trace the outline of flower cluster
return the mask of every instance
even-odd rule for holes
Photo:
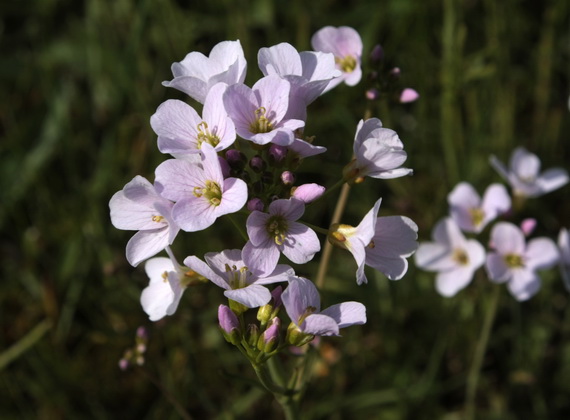
[[[296,173],[303,160],[326,152],[324,145],[315,145],[304,132],[310,103],[342,83],[352,86],[361,80],[362,40],[353,28],[324,27],[311,38],[314,51],[298,52],[291,44],[283,43],[258,50],[258,64],[263,76],[250,87],[244,84],[247,64],[239,41],[224,41],[215,46],[207,57],[194,51],[172,66],[173,79],[162,84],[182,91],[201,105],[201,110],[179,100],[166,100],[150,119],[160,151],[171,156],[156,168],[154,183],[138,175],[110,199],[111,222],[119,229],[138,231],[127,244],[127,259],[134,267],[146,260],[145,269],[150,281],[141,296],[141,303],[150,320],[156,321],[175,312],[186,289],[191,286],[210,282],[221,288],[229,303],[218,308],[219,327],[227,341],[237,346],[257,366],[285,347],[303,345],[317,336],[338,336],[342,328],[367,322],[365,306],[357,302],[345,302],[322,309],[318,290],[311,280],[297,275],[292,267],[279,261],[301,264],[310,262],[322,249],[317,233],[325,235],[332,244],[351,253],[356,261],[356,280],[358,284],[366,283],[365,266],[372,267],[394,280],[402,278],[409,268],[407,260],[417,249],[417,225],[405,216],[378,217],[381,198],[356,227],[336,222],[327,229],[313,226],[303,221],[307,204],[322,198],[327,188],[315,183],[296,185]],[[367,177],[389,179],[410,175],[413,170],[402,167],[407,157],[403,144],[395,131],[384,127],[378,118],[368,118],[357,123],[353,146],[353,159],[347,163],[335,186],[359,184]],[[242,248],[206,253],[204,257],[189,255],[179,264],[170,247],[179,233],[203,231],[235,213],[247,216],[243,231],[244,241]],[[245,323],[244,313],[255,307],[259,323]],[[281,332],[280,307],[284,307],[290,322]],[[169,257],[153,257],[164,250]]]
[[[559,249],[551,238],[541,237],[526,241],[525,237],[530,235],[536,225],[536,219],[524,219],[519,226],[504,220],[495,224],[490,231],[489,250],[486,254],[484,247],[475,239],[468,239],[461,233],[480,234],[488,224],[501,215],[513,215],[511,197],[503,184],[492,184],[486,190],[482,199],[470,184],[463,182],[456,186],[448,196],[450,215],[438,223],[433,230],[433,242],[421,243],[415,256],[416,266],[436,273],[436,289],[442,296],[453,296],[470,283],[476,270],[484,265],[489,279],[496,283],[506,283],[511,294],[519,301],[526,301],[538,292],[541,283],[537,271],[550,268],[559,262],[566,286],[570,288],[568,269],[570,261],[568,231],[562,228],[559,237]],[[520,147],[512,153],[509,170],[495,157],[491,156],[491,164],[510,185],[514,198],[518,200],[540,196],[568,183],[568,174],[564,169],[554,168],[539,175],[540,161],[537,156]]]

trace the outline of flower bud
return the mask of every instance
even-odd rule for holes
[[[291,345],[299,347],[311,341],[314,337],[313,335],[307,334],[301,331],[298,326],[291,322],[288,327],[287,332],[286,338],[286,342]]]
[[[382,47],[380,44],[376,44],[373,48],[370,54],[370,59],[372,63],[377,63],[381,62],[384,58],[384,52]]]
[[[261,352],[269,353],[274,350],[278,343],[279,336],[280,320],[279,318],[274,318],[271,323],[271,324],[258,339],[257,347]]]
[[[120,369],[123,371],[127,370],[130,364],[128,360],[126,358],[122,358],[121,360],[120,358],[119,365],[118,363]]]
[[[380,92],[379,90],[375,88],[370,88],[372,89],[368,89],[365,93],[365,95],[367,99],[372,101],[377,100],[380,96]]]
[[[537,224],[536,219],[530,218],[526,218],[528,219],[525,219],[521,222],[520,227],[525,236],[529,236],[534,230]]]
[[[272,312],[273,312],[273,307],[272,305],[268,303],[268,304],[262,306],[258,308],[257,317],[258,321],[260,321],[262,327],[263,327],[270,321]]]
[[[243,153],[238,150],[234,149],[228,149],[225,154],[226,160],[231,169],[239,171],[242,170],[247,162],[247,157]]]
[[[256,347],[257,345],[258,340],[260,336],[260,332],[259,327],[255,324],[249,324],[247,330],[247,334],[246,336],[248,344],[252,347]]]
[[[311,183],[309,184],[304,184],[293,188],[291,195],[307,204],[321,197],[326,189],[322,186],[315,183]]]
[[[281,175],[281,181],[286,185],[292,185],[295,181],[295,177],[293,173],[289,171],[284,171]]]
[[[409,88],[405,88],[401,93],[399,99],[400,103],[410,103],[416,101],[419,97],[419,96],[418,92],[413,89]]]
[[[250,159],[249,164],[249,165],[254,172],[259,173],[263,171],[266,167],[267,166],[264,160],[259,155],[255,155]]]
[[[274,144],[270,144],[272,145],[269,148],[268,153],[269,159],[271,163],[279,163],[283,161],[287,155],[288,150],[286,147]]]
[[[250,211],[263,211],[264,209],[264,205],[262,200],[258,198],[253,198],[247,202],[247,209]]]
[[[220,327],[225,340],[235,345],[237,345],[241,340],[241,335],[239,321],[236,315],[228,306],[224,305],[220,305],[218,309],[218,318]]]
[[[401,71],[399,67],[395,67],[390,70],[389,75],[390,76],[395,79],[399,79],[400,75],[401,75]]]

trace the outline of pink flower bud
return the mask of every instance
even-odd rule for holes
[[[394,67],[394,68],[390,70],[389,75],[396,79],[400,77],[401,71],[399,67]]]
[[[534,230],[537,224],[536,219],[530,218],[526,218],[528,219],[525,219],[521,222],[520,227],[524,235],[528,237]]]
[[[382,61],[384,57],[384,52],[382,47],[380,44],[376,44],[373,48],[370,54],[370,58],[372,62],[377,62],[375,63]]]
[[[375,88],[370,88],[372,89],[368,89],[365,93],[365,95],[367,99],[372,101],[378,99],[380,96],[380,92]]]
[[[286,157],[288,150],[286,147],[274,144],[271,144],[268,151],[269,158],[275,162],[278,163],[280,162]]]
[[[237,317],[233,311],[229,307],[225,305],[220,305],[218,310],[218,314],[219,324],[222,329],[225,333],[230,334],[235,330],[239,329],[239,322]]]
[[[281,181],[286,185],[292,185],[295,181],[295,177],[293,173],[289,171],[284,171],[281,175]]]
[[[266,163],[265,162],[260,156],[256,155],[257,156],[253,156],[250,160],[249,165],[254,171],[254,172],[259,173],[263,171],[266,167]]]
[[[325,191],[325,187],[319,185],[314,183],[304,184],[295,188],[292,194],[292,196],[304,202],[305,203],[309,203],[317,199],[322,196]]]
[[[247,209],[250,211],[263,211],[264,207],[264,205],[262,200],[258,198],[254,198],[250,200],[249,200],[247,204]]]
[[[407,88],[402,91],[399,99],[400,103],[410,103],[416,101],[419,97],[419,96],[418,92],[413,89],[409,88]]]

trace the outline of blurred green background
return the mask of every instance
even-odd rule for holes
[[[256,58],[258,48],[288,41],[300,51],[310,49],[310,36],[323,25],[352,26],[362,35],[365,63],[374,44],[384,45],[386,69],[396,65],[402,69],[401,87],[412,86],[422,95],[418,102],[401,106],[387,96],[371,105],[365,102],[366,77],[357,87],[339,86],[309,107],[306,133],[317,135],[315,143],[329,147],[328,154],[305,161],[299,179],[332,185],[350,154],[355,129],[367,106],[403,139],[414,177],[389,181],[369,180],[352,190],[343,222],[356,224],[379,196],[384,197],[380,215],[401,214],[411,217],[420,227],[420,239],[428,241],[433,224],[447,213],[446,195],[460,179],[472,183],[481,193],[489,183],[501,180],[487,163],[491,152],[506,162],[512,149],[521,144],[540,156],[544,167],[568,167],[570,27],[568,2],[556,0],[535,1],[507,0],[274,1],[72,0],[21,1],[0,4],[0,226],[0,418],[176,419],[179,415],[169,400],[177,399],[194,419],[281,418],[282,413],[269,394],[231,375],[255,378],[247,362],[217,331],[216,309],[223,300],[219,288],[208,285],[187,291],[175,316],[151,324],[139,305],[139,294],[148,282],[142,267],[132,269],[123,254],[131,232],[117,231],[109,221],[108,199],[137,174],[152,180],[155,167],[167,157],[160,154],[148,120],[160,103],[169,98],[187,99],[180,92],[162,87],[160,81],[171,80],[170,65],[192,51],[207,53],[219,41],[240,39],[248,62],[248,84],[260,77]],[[348,299],[366,303],[369,323],[343,331],[343,338],[323,339],[320,358],[301,408],[306,419],[454,419],[462,417],[466,378],[492,287],[482,274],[454,298],[444,299],[434,291],[433,276],[411,268],[402,281],[390,282],[382,274],[369,272],[370,284],[357,288],[354,279],[355,264],[349,254],[336,249],[323,294],[324,306]],[[477,419],[570,419],[570,332],[568,298],[556,269],[544,273],[540,294],[521,305],[503,290],[477,393]],[[537,233],[555,238],[561,226],[570,227],[570,187],[531,201],[516,218],[537,217]],[[205,232],[178,236],[174,249],[179,258],[244,245],[225,219]],[[120,371],[117,364],[125,349],[133,345],[137,326],[148,326],[150,339],[145,370]],[[306,220],[326,227],[336,200],[333,193],[327,202],[311,207]],[[317,263],[296,268],[299,274],[314,277]]]

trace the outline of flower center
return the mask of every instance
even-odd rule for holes
[[[470,208],[469,211],[473,225],[478,226],[483,222],[485,214],[483,210],[479,208]]]
[[[283,245],[288,231],[288,226],[287,219],[280,215],[273,215],[267,220],[266,225],[266,230],[269,235],[273,237],[276,244],[279,245]]]
[[[194,187],[193,194],[197,197],[203,197],[213,205],[215,206],[219,206],[221,202],[222,194],[219,184],[211,180],[207,180],[204,187]]]
[[[203,121],[197,125],[198,132],[197,139],[197,147],[200,149],[203,142],[209,143],[213,148],[218,145],[220,141],[219,137],[216,135],[211,133],[206,122]]]
[[[273,129],[273,125],[270,121],[266,116],[266,110],[264,107],[260,107],[255,110],[255,119],[250,125],[250,131],[255,134],[271,132]]]
[[[470,262],[468,256],[463,249],[455,249],[453,252],[452,257],[453,261],[459,264],[460,265],[466,265]]]
[[[228,264],[225,264],[225,268],[228,275],[229,284],[232,290],[244,288],[250,284],[250,282],[248,278],[252,276],[252,273],[245,266],[238,269],[234,264],[231,268]]]
[[[308,316],[316,312],[316,307],[310,306],[308,306],[305,310],[304,312],[299,318],[297,325],[300,326]]]
[[[153,215],[152,217],[152,221],[155,222],[162,222],[164,219],[164,217],[160,215]]]
[[[523,259],[520,255],[514,254],[508,254],[504,256],[504,260],[508,267],[511,268],[520,268],[524,267],[524,263]]]
[[[354,71],[357,65],[357,61],[355,57],[349,55],[341,58],[339,57],[335,57],[335,63],[339,66],[342,71],[346,73],[350,73]]]

